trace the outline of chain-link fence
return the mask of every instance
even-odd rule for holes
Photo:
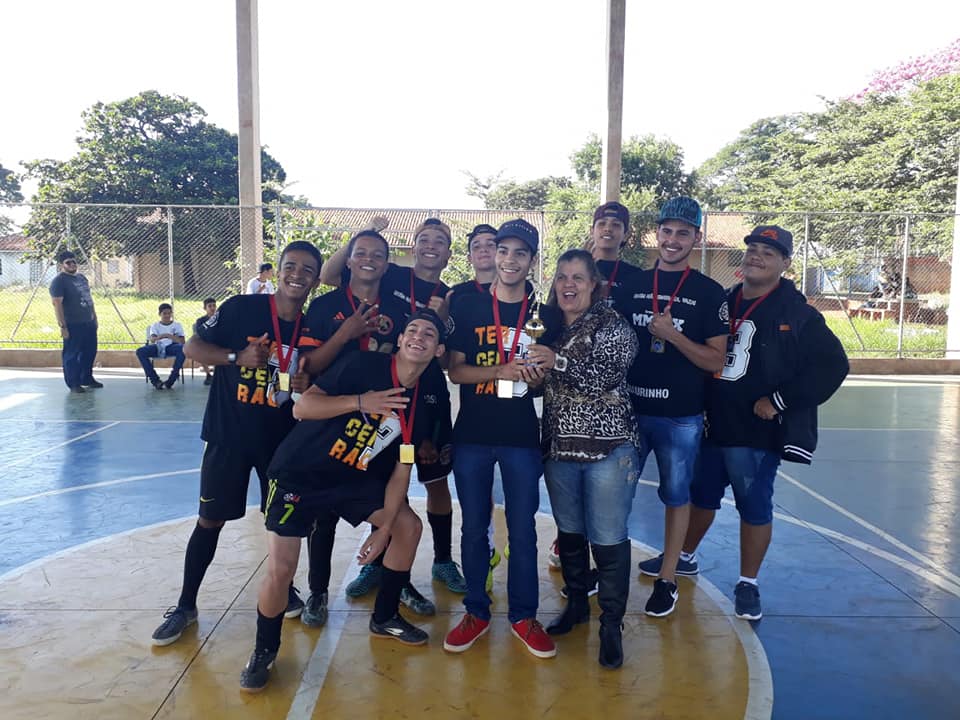
[[[106,348],[142,345],[146,327],[156,319],[159,302],[172,302],[177,318],[188,328],[202,314],[204,298],[223,299],[242,290],[248,279],[240,273],[240,208],[216,206],[34,205],[0,205],[0,346],[59,347],[59,333],[46,288],[58,270],[53,259],[60,250],[72,249],[81,261],[81,270],[90,280],[100,323],[100,344]],[[692,253],[689,263],[727,287],[738,281],[744,236],[757,224],[776,223],[794,232],[794,257],[789,275],[820,310],[852,356],[943,356],[947,349],[946,326],[949,299],[954,215],[819,213],[708,213],[704,215],[704,243]],[[453,255],[443,278],[451,285],[472,275],[466,256],[466,233],[477,223],[498,224],[520,215],[539,228],[542,240],[537,280],[551,277],[556,257],[565,249],[586,244],[592,219],[590,213],[486,210],[302,208],[276,205],[256,209],[263,224],[263,257],[249,258],[246,267],[264,260],[276,262],[282,246],[296,239],[317,244],[325,258],[378,214],[390,219],[385,233],[400,260],[412,246],[413,231],[426,217],[439,216],[454,230]],[[639,214],[632,219],[633,237],[624,252],[629,261],[649,268],[656,259],[655,216]]]

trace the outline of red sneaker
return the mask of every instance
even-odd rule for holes
[[[556,656],[556,646],[541,624],[534,618],[519,621],[511,625],[512,633],[523,642],[530,653],[539,658],[550,658]]]
[[[482,636],[488,632],[490,622],[467,613],[458,625],[453,628],[446,636],[443,647],[446,651],[458,653],[466,651]]]

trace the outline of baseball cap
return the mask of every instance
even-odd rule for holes
[[[498,245],[504,240],[512,238],[519,239],[529,246],[533,254],[538,253],[539,241],[539,235],[537,229],[530,223],[522,219],[516,219],[505,222],[501,225],[496,235],[495,241]]]
[[[670,220],[678,220],[691,225],[699,229],[702,224],[702,213],[701,208],[698,202],[692,198],[684,196],[679,196],[669,200],[661,207],[657,223],[659,225]]]
[[[476,236],[480,234],[490,234],[497,235],[497,229],[489,224],[482,223],[475,226],[467,235],[468,243]]]
[[[620,220],[623,224],[625,229],[629,229],[629,224],[630,218],[628,209],[623,205],[618,202],[612,201],[599,206],[595,211],[593,217],[594,224],[600,219],[604,217],[613,217]]]
[[[438,230],[445,235],[449,245],[451,242],[451,231],[448,225],[439,219],[437,218],[428,218],[418,225],[413,234],[414,240],[424,229],[431,228]]]
[[[77,257],[72,251],[66,250],[60,253],[57,257],[57,261],[61,263],[68,259],[74,259]]]
[[[437,330],[440,344],[445,342],[447,333],[445,325],[438,315],[432,310],[424,308],[419,310],[411,315],[406,321],[403,326],[404,331],[411,322],[418,319],[427,321],[434,325]]]
[[[780,226],[772,225],[762,225],[756,227],[751,233],[744,238],[744,243],[760,242],[770,245],[778,249],[788,258],[792,256],[793,246],[793,238],[791,233]]]

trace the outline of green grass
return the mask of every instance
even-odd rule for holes
[[[61,348],[60,333],[47,288],[40,287],[28,308],[31,290],[21,288],[0,290],[0,347]],[[102,349],[118,349],[138,347],[144,343],[146,328],[158,319],[158,305],[169,298],[158,296],[148,296],[128,291],[111,291],[108,295],[94,289],[93,296],[99,322],[98,342]],[[202,299],[178,300],[175,304],[175,317],[190,335],[194,320],[203,314]],[[14,336],[13,331],[26,307],[26,313]]]
[[[896,357],[899,331],[899,326],[894,319],[872,320],[858,317],[851,320],[841,313],[825,313],[826,323],[838,337],[851,357]],[[903,356],[930,357],[942,357],[946,347],[946,325],[926,325],[914,323],[906,323],[904,328],[903,349]]]

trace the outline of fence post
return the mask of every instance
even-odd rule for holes
[[[910,217],[908,214],[905,218],[903,250],[900,294],[899,323],[897,353],[898,360],[903,357],[903,343],[905,324],[905,307],[907,280],[908,261],[910,238]]]
[[[168,267],[169,302],[172,306],[174,302],[174,285],[175,281],[174,270],[173,231],[173,210],[171,206],[166,206],[167,224],[167,235]]]
[[[701,249],[700,266],[700,273],[707,274],[706,265],[707,267],[706,258],[708,243],[707,239],[708,221],[709,213],[704,213],[703,217]]]
[[[283,248],[285,244],[283,234],[281,207],[280,201],[276,201],[274,205],[274,213],[275,251],[276,263],[278,263]],[[277,271],[279,272],[279,267]]]
[[[809,233],[809,214],[804,214],[804,245],[802,261],[802,269],[801,292],[805,295],[807,295],[807,276],[808,266],[809,244],[810,240]]]

